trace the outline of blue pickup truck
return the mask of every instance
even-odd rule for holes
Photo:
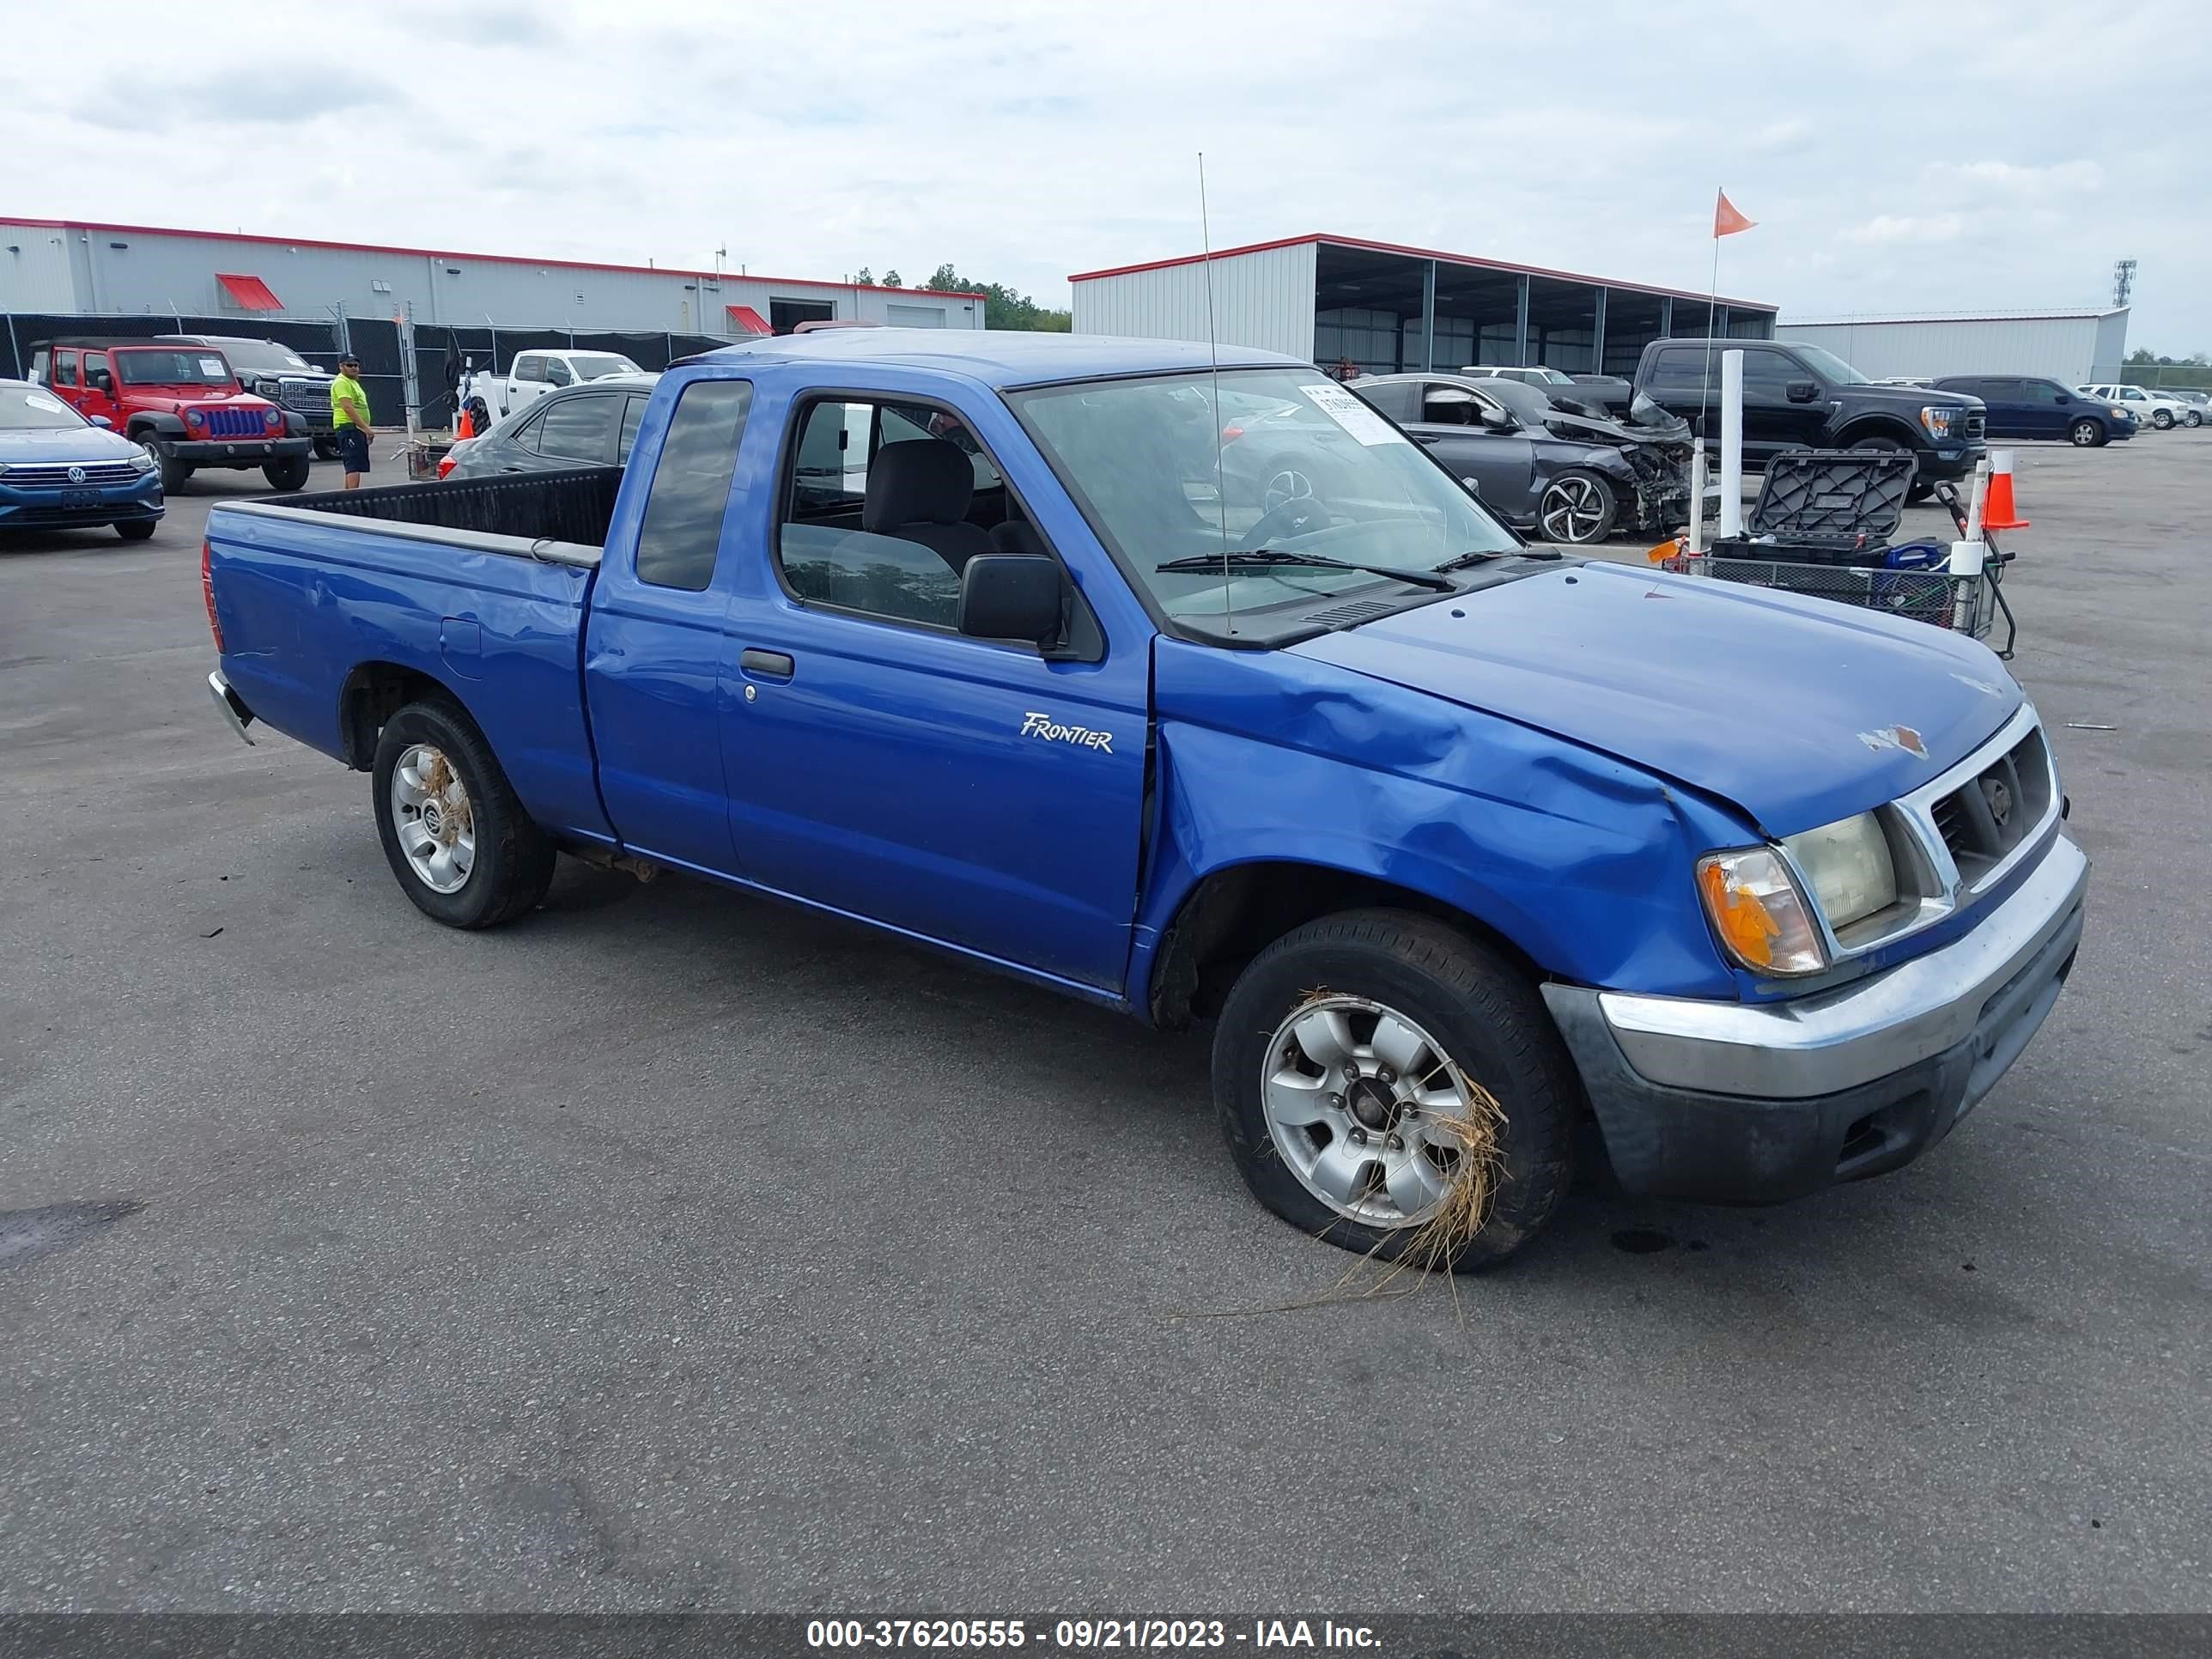
[[[1214,1099],[1230,1151],[1256,1197],[1288,1220],[1352,1249],[1480,1267],[1508,1256],[1551,1218],[1591,1136],[1627,1191],[1726,1202],[1772,1202],[1902,1166],[1942,1139],[2013,1062],[2050,1011],[2076,956],[2087,874],[2036,711],[1990,652],[1960,635],[1818,600],[1571,558],[1524,544],[1400,429],[1308,364],[1268,353],[1068,336],[848,329],[732,347],[676,365],[653,391],[626,468],[217,504],[203,559],[218,707],[243,737],[261,722],[370,775],[376,828],[401,889],[429,917],[459,928],[512,921],[542,900],[560,852],[641,873],[678,871],[830,912],[1170,1027],[1212,1020]],[[1236,434],[1265,419],[1267,473],[1224,487]]]

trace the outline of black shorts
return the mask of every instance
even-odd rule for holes
[[[349,423],[335,428],[333,434],[343,471],[349,474],[368,473],[370,470],[370,445],[368,434],[360,428]]]

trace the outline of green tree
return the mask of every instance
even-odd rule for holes
[[[902,280],[896,268],[888,268],[883,280],[884,286],[894,288],[903,286]]]
[[[985,283],[962,277],[949,262],[939,265],[925,285],[933,289],[982,295],[986,303],[986,326],[990,328],[1036,331],[1069,331],[1073,323],[1070,312],[1041,306],[1031,298],[996,283]]]
[[[872,286],[874,282],[870,268],[864,266],[855,274],[854,282],[862,286]]]

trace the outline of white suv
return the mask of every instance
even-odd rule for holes
[[[2136,385],[2078,386],[2075,390],[2100,400],[2116,404],[2135,415],[2138,422],[2166,430],[2178,424],[2196,427],[2203,425],[2203,411],[2180,399]]]

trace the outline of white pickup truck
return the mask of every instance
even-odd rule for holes
[[[517,352],[505,377],[486,370],[465,375],[459,392],[464,404],[471,398],[482,400],[493,420],[526,407],[538,398],[560,388],[612,375],[645,373],[635,362],[622,354],[591,349],[533,349]]]

